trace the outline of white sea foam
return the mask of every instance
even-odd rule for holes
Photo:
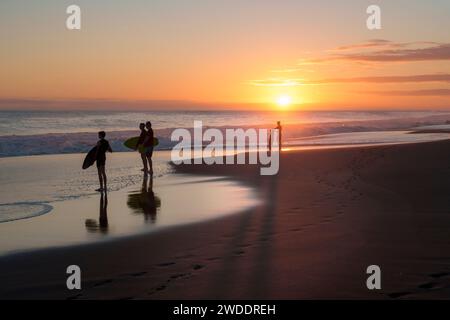
[[[277,119],[281,120],[283,125],[283,138],[291,144],[306,137],[321,140],[323,135],[357,132],[371,132],[401,130],[410,130],[418,126],[444,125],[450,120],[450,112],[315,112],[290,114],[222,112],[131,113],[113,113],[109,115],[94,113],[71,113],[65,114],[60,112],[46,113],[10,113],[0,112],[0,157],[50,154],[85,153],[97,142],[97,130],[107,130],[107,138],[110,142],[114,151],[119,152],[130,151],[123,146],[123,142],[128,138],[139,134],[138,130],[132,128],[146,119],[152,119],[155,129],[155,133],[160,141],[159,150],[168,150],[176,143],[170,141],[170,136],[173,130],[180,127],[189,128],[193,126],[193,120],[202,120],[205,126],[225,129],[229,127],[253,128],[271,128]],[[340,141],[345,144],[352,141]]]
[[[28,157],[9,157],[0,159],[0,211],[0,222],[22,219],[41,215],[50,212],[52,206],[57,202],[98,194],[95,190],[99,187],[97,173],[95,167],[82,171],[81,166],[84,156],[83,154],[70,154],[68,155],[47,155]],[[108,191],[117,191],[141,183],[143,175],[141,171],[142,165],[139,154],[135,153],[120,153],[107,156]],[[156,177],[167,175],[172,169],[168,163],[168,153],[161,152],[154,156],[154,169],[157,174]]]
[[[31,202],[18,202],[16,203],[4,204],[0,204],[0,223],[29,218],[39,216],[47,213],[51,211],[53,207],[47,203]]]

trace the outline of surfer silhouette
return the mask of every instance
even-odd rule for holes
[[[143,164],[143,169],[140,171],[144,171],[144,173],[147,173],[148,171],[147,159],[145,154],[144,152],[144,148],[138,148],[144,145],[143,144],[146,138],[147,134],[145,123],[141,123],[140,122],[139,127],[141,131],[138,142],[137,141],[136,148],[134,149],[139,150]]]
[[[145,125],[145,126],[147,130],[147,134],[142,145],[143,145],[143,153],[148,163],[148,168],[146,171],[145,168],[147,166],[144,166],[144,173],[147,174],[153,175],[152,157],[153,153],[154,143],[154,133],[152,127],[151,121],[147,121]]]
[[[96,163],[97,167],[100,186],[100,188],[95,191],[102,192],[107,190],[107,179],[105,167],[106,165],[106,152],[112,152],[112,149],[109,143],[105,138],[106,134],[103,130],[98,133],[99,140],[96,146]]]

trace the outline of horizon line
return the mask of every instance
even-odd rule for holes
[[[337,105],[339,104],[325,106],[319,103],[308,103],[292,104],[289,109],[282,110],[273,108],[274,103],[254,102],[203,102],[191,100],[178,100],[150,99],[136,100],[103,98],[0,98],[0,111],[6,112],[17,111],[142,111],[171,112],[182,112],[190,111],[194,112],[215,111],[228,111],[259,112],[263,111],[268,112],[300,112],[304,111],[313,112],[380,111],[390,111],[394,112],[403,111],[450,111],[450,106],[440,107],[435,108],[423,107],[400,106],[396,107],[388,106],[379,106],[369,107],[365,106]],[[116,104],[130,104],[134,106],[121,106]],[[74,106],[75,103],[84,104],[84,106]],[[165,106],[157,106],[153,104],[165,104]],[[87,104],[97,104],[95,105],[85,105]],[[110,106],[104,104],[114,104]],[[213,110],[207,108],[214,108]]]

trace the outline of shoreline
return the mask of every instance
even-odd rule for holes
[[[27,210],[31,213],[35,206],[30,206],[30,202],[16,203],[5,205],[5,214],[20,213],[24,216],[0,223],[0,256],[5,257],[13,254],[30,253],[37,250],[41,250],[91,244],[123,239],[137,235],[144,235],[169,228],[217,219],[222,216],[236,214],[237,211],[255,206],[258,201],[253,189],[222,177],[202,177],[186,174],[167,174],[157,178],[143,177],[140,182],[120,190],[75,197],[71,199],[50,201],[44,204],[52,209],[43,214],[24,215]],[[64,163],[68,159],[61,156],[60,161]],[[211,200],[203,204],[204,196]],[[27,164],[32,167],[34,162],[29,160]],[[188,196],[191,203],[186,203]],[[44,206],[43,201],[39,206]]]
[[[264,202],[251,209],[215,220],[180,226],[159,232],[115,241],[79,247],[61,248],[0,258],[0,297],[4,299],[24,298],[95,299],[330,299],[449,298],[450,265],[442,253],[450,249],[445,226],[450,224],[448,196],[450,189],[450,173],[448,165],[450,140],[412,144],[284,152],[281,156],[280,174],[273,177],[260,177],[258,166],[243,165],[215,166],[175,166],[177,172],[198,175],[220,175],[256,188]],[[65,287],[65,267],[76,262],[83,271],[82,291],[70,292]],[[372,264],[380,264],[383,274],[382,290],[375,292],[365,289],[366,267]]]
[[[364,135],[368,133],[377,134],[412,131],[417,130],[424,136],[429,135],[431,136],[422,140],[436,140],[432,135],[445,134],[448,130],[435,129],[428,131],[421,132],[419,125],[434,128],[445,126],[443,121],[447,119],[445,115],[428,115],[423,118],[407,117],[365,120],[348,118],[340,119],[339,117],[332,120],[326,118],[310,122],[300,122],[296,123],[287,121],[283,128],[284,136],[286,140],[296,141],[321,140],[328,137],[343,135],[349,135],[338,143],[330,143],[339,145],[346,144],[346,139],[356,139],[350,135],[355,135],[357,141],[358,135]],[[17,157],[31,155],[48,155],[82,153],[89,151],[91,145],[96,139],[96,130],[83,127],[76,131],[58,129],[49,132],[42,128],[35,134],[21,131],[17,133],[5,132],[0,136],[0,158]],[[112,127],[108,132],[108,139],[116,152],[125,152],[130,151],[122,144],[127,138],[140,134],[138,130],[129,127],[121,129]],[[185,128],[192,132],[192,127],[180,125],[179,126],[156,128],[160,143],[157,150],[170,150],[176,143],[171,140],[171,133],[176,128]],[[275,119],[262,123],[257,122],[251,126],[247,123],[230,127],[230,125],[213,121],[208,126],[214,126],[222,132],[237,127],[245,129],[269,128]],[[392,141],[392,137],[385,140],[376,137],[373,141],[369,139],[366,143],[380,143]],[[415,140],[411,137],[397,137],[398,142]],[[348,144],[353,142],[347,140]],[[302,142],[297,144],[302,146]],[[420,140],[417,136],[415,139]]]

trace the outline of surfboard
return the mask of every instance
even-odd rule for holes
[[[84,160],[82,167],[82,169],[86,169],[93,165],[95,163],[96,159],[96,151],[97,147],[94,147],[88,152]]]
[[[137,143],[139,139],[139,137],[133,137],[128,139],[124,142],[124,146],[131,149],[135,150]],[[153,142],[153,146],[157,146],[159,143],[159,142],[158,138],[154,137]]]

